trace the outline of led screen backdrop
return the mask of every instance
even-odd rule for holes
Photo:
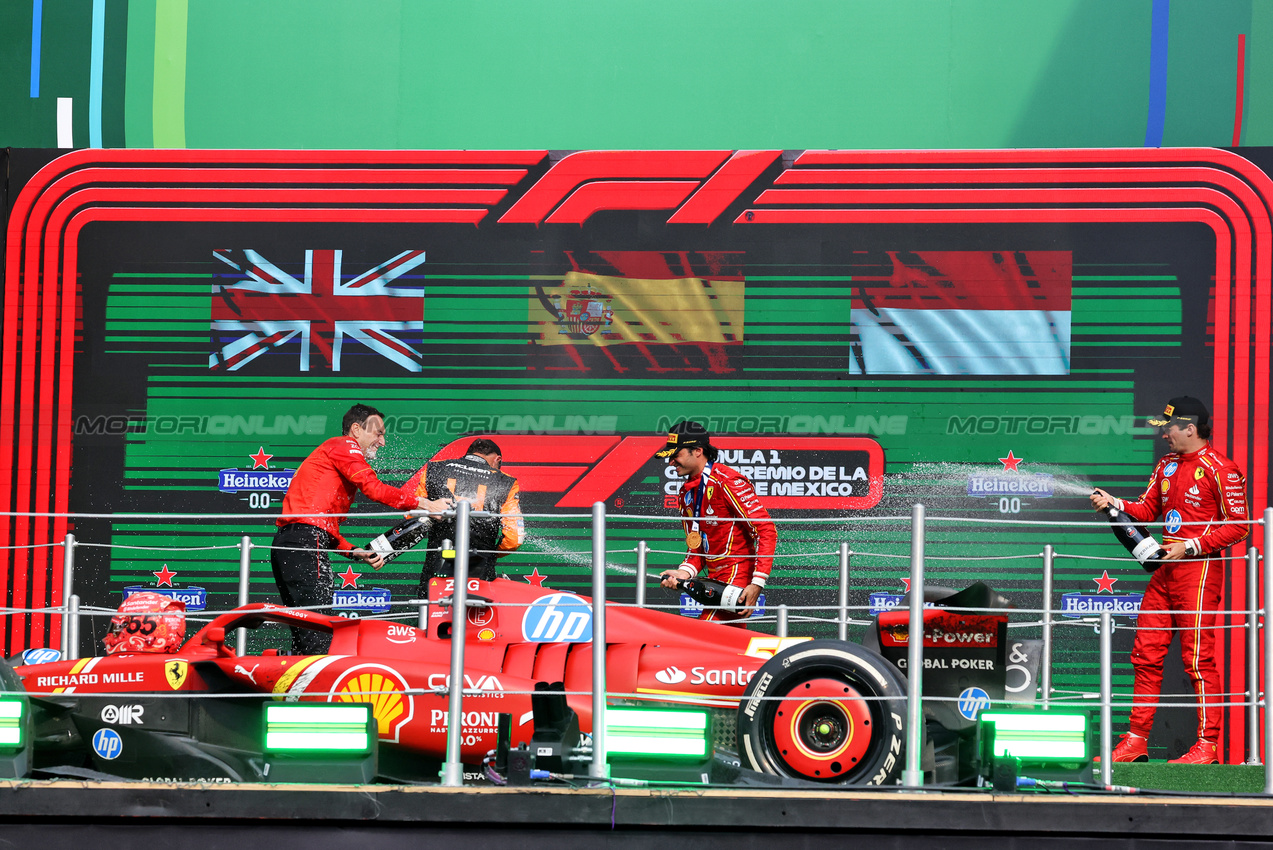
[[[529,519],[527,545],[500,563],[510,576],[586,592],[590,525],[580,517],[598,500],[610,511],[608,571],[615,598],[633,596],[636,541],[648,540],[652,571],[679,563],[673,480],[652,456],[672,422],[697,417],[779,518],[837,517],[836,523],[783,524],[768,605],[832,605],[841,541],[853,548],[851,603],[883,606],[902,592],[910,541],[905,518],[916,501],[928,507],[928,579],[953,585],[981,578],[1037,607],[1043,545],[1058,548],[1055,603],[1069,619],[1109,607],[1130,618],[1145,577],[1086,508],[1091,485],[1135,495],[1160,451],[1144,417],[1181,392],[1212,400],[1218,446],[1247,470],[1252,507],[1261,512],[1268,499],[1269,187],[1259,151],[1183,150],[944,152],[713,151],[451,152],[128,151],[14,152],[10,165],[19,185],[8,220],[0,384],[6,507],[2,530],[1,598],[15,609],[61,604],[62,537],[76,534],[76,590],[86,604],[112,609],[134,588],[160,589],[185,599],[192,613],[235,605],[240,537],[266,547],[291,473],[354,401],[370,401],[388,412],[389,442],[376,463],[384,480],[404,482],[432,457],[458,455],[475,435],[493,435],[522,486]],[[413,599],[422,559],[408,554],[379,573],[338,563],[338,605],[353,617]],[[1058,689],[1094,689],[1094,644],[1058,632]],[[9,619],[4,654],[60,639],[58,619],[39,613]],[[252,599],[276,598],[265,549],[252,553]],[[345,524],[350,540],[370,538],[395,520],[366,517]],[[1242,633],[1224,632],[1229,669],[1241,669]],[[1246,604],[1240,568],[1231,569],[1227,607]],[[1233,713],[1230,741],[1241,752],[1241,712]],[[651,586],[651,603],[676,603]]]

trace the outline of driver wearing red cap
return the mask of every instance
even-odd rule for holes
[[[1174,633],[1179,633],[1184,664],[1198,698],[1198,743],[1172,763],[1216,764],[1223,696],[1214,657],[1216,613],[1220,609],[1224,564],[1215,554],[1247,537],[1249,526],[1222,522],[1248,520],[1244,478],[1237,466],[1211,446],[1207,407],[1197,398],[1185,396],[1171,399],[1161,416],[1149,417],[1149,424],[1158,427],[1170,450],[1156,466],[1146,491],[1135,500],[1120,500],[1097,488],[1090,499],[1097,511],[1113,504],[1137,521],[1148,522],[1163,518],[1165,562],[1153,573],[1143,596],[1131,658],[1135,673],[1131,728],[1113,751],[1113,762],[1148,761],[1147,745],[1162,684],[1163,663]]]
[[[677,580],[694,578],[706,567],[707,577],[743,589],[736,605],[738,613],[706,607],[699,619],[724,621],[745,619],[754,607],[770,575],[776,544],[776,528],[746,477],[717,461],[718,450],[710,444],[710,436],[700,423],[684,420],[673,427],[664,449],[656,453],[684,477],[678,496],[687,543],[687,556],[678,568],[663,571],[661,585],[675,590]]]

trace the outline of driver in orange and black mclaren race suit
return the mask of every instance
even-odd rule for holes
[[[351,558],[361,560],[378,570],[384,563],[379,554],[354,546],[340,534],[340,523],[357,492],[394,509],[442,511],[449,507],[449,500],[431,501],[381,482],[368,462],[385,443],[384,415],[367,404],[356,404],[343,416],[342,435],[326,440],[307,457],[294,474],[283,500],[279,527],[272,545],[271,564],[281,598],[289,606],[320,606],[332,603],[333,583],[329,552],[336,549]],[[311,631],[292,629],[292,653],[307,655],[325,654],[330,644],[330,635]]]
[[[723,621],[743,620],[750,615],[770,575],[776,544],[776,528],[747,478],[716,460],[718,453],[710,444],[710,435],[699,422],[683,421],[672,427],[666,447],[657,453],[684,478],[678,496],[687,541],[687,557],[678,568],[662,571],[662,586],[675,590],[677,580],[694,578],[706,567],[707,577],[743,589],[737,604],[738,613],[706,607],[699,619]]]
[[[503,454],[499,446],[489,438],[478,438],[471,443],[463,457],[429,462],[404,485],[404,489],[419,496],[469,501],[474,511],[484,511],[492,515],[470,519],[469,576],[487,581],[495,580],[497,559],[520,547],[525,539],[525,528],[520,505],[520,485],[517,479],[501,471]],[[433,521],[429,533],[429,543],[418,592],[420,598],[428,598],[429,581],[432,577],[453,575],[454,562],[442,555],[443,541],[456,539],[454,518],[446,517]]]

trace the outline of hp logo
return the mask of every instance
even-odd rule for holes
[[[584,642],[592,640],[592,617],[590,605],[580,597],[567,593],[557,593],[537,599],[527,610],[523,618],[522,629],[524,639],[531,642]]]
[[[61,655],[59,650],[50,648],[32,648],[24,651],[21,656],[23,664],[32,665],[55,662],[60,660]]]
[[[978,687],[972,687],[964,690],[960,695],[958,701],[958,711],[965,718],[969,720],[975,720],[981,711],[990,707],[991,701],[986,691]]]
[[[1164,516],[1164,531],[1169,534],[1174,534],[1178,532],[1182,526],[1182,516],[1176,509],[1172,509]]]
[[[107,760],[112,760],[118,757],[122,752],[122,740],[119,734],[112,729],[102,728],[95,733],[91,740],[92,749],[100,757]]]

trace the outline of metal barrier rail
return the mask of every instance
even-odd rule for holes
[[[605,600],[606,592],[605,505],[598,501],[592,509],[593,649],[593,682],[605,682]],[[921,787],[923,640],[908,642],[908,720],[906,764],[901,780],[906,787]],[[464,773],[459,759],[466,617],[454,618],[461,639],[453,640],[448,698],[448,746],[443,772],[443,785],[461,785]],[[1263,606],[1240,611],[1247,616],[1247,700],[1236,704],[1247,705],[1248,764],[1259,764],[1259,708],[1267,706],[1266,693],[1259,690],[1259,632]],[[1112,618],[1109,611],[1099,613],[1100,654],[1101,770],[1102,784],[1110,784],[1112,740]],[[916,504],[909,519],[911,528],[909,629],[912,635],[922,634],[926,516],[924,506]],[[1048,543],[1040,556],[1007,556],[992,559],[1041,557],[1043,562],[1043,617],[1044,651],[1040,666],[1040,691],[1045,709],[1053,701],[1051,635],[1053,627],[1052,580],[1056,557],[1086,557],[1060,554]],[[63,573],[64,594],[62,648],[67,658],[78,656],[79,597],[73,593],[75,547],[104,544],[79,543],[71,533],[59,545],[64,546]],[[455,583],[451,605],[467,610],[468,524],[470,516],[493,515],[460,503],[456,509]],[[604,732],[607,695],[604,688],[593,690],[593,755],[589,776],[600,781],[608,778]],[[847,597],[851,550],[846,542],[839,545],[840,578],[837,621],[840,639],[846,638],[849,623]],[[257,546],[245,535],[236,546],[198,548],[238,548],[240,552],[239,605],[249,602],[250,552]],[[1252,547],[1245,556],[1248,599],[1258,599],[1260,553]],[[649,546],[641,540],[636,547],[638,566],[636,588],[637,605],[644,605]],[[1273,629],[1263,629],[1264,682],[1273,681]],[[1263,525],[1263,551],[1273,548],[1273,508],[1269,508],[1262,519],[1229,524]],[[789,607],[777,606],[776,629],[780,637],[787,633]],[[1273,794],[1273,761],[1265,751],[1265,794]],[[1273,738],[1273,712],[1265,711],[1263,732],[1266,749]],[[1273,571],[1264,571],[1263,599],[1273,599]],[[1048,526],[1093,525],[1089,522],[1039,521],[1031,524]],[[237,650],[241,656],[246,648],[246,629],[238,629]],[[1019,523],[1024,521],[978,519],[983,523]],[[936,521],[968,521],[961,518],[932,518]],[[216,518],[222,515],[195,515],[199,518]],[[626,519],[647,519],[642,516],[622,516]],[[875,520],[900,518],[857,518]]]

